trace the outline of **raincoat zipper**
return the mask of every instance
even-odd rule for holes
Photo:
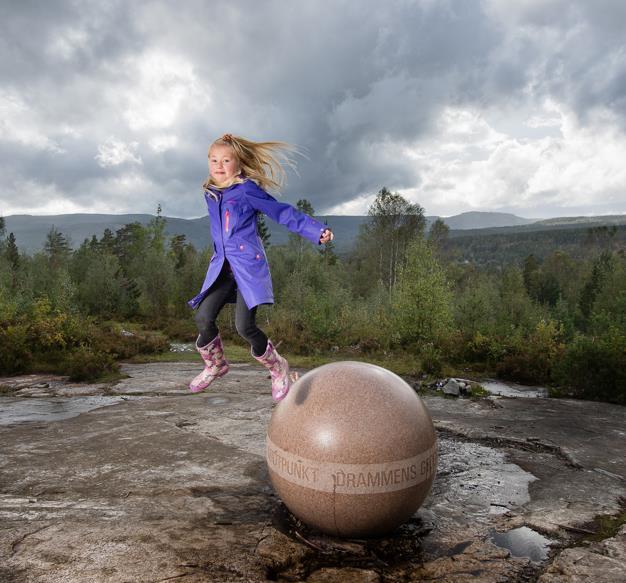
[[[225,231],[228,232],[229,230],[229,211],[228,208],[225,212],[225,220],[226,222],[225,227]]]

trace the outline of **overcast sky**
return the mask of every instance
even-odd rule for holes
[[[281,197],[291,203],[307,197],[319,214],[365,214],[376,192],[384,186],[423,206],[427,214],[447,216],[470,210],[502,211],[528,217],[626,213],[626,2],[622,0],[297,0],[61,1],[0,0],[0,181],[0,215],[30,214],[155,212],[159,202],[167,216],[197,217],[206,213],[200,186],[207,174],[207,145],[225,131],[255,140],[285,140],[307,152],[299,161],[299,175],[292,175]]]

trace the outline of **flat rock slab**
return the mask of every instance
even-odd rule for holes
[[[598,513],[617,513],[624,490],[625,408],[610,405],[541,399],[452,400],[435,397],[425,399],[440,433],[440,467],[430,496],[415,517],[390,537],[365,541],[332,539],[311,531],[290,515],[271,490],[264,457],[265,433],[272,409],[268,373],[254,363],[237,365],[207,393],[189,394],[185,385],[198,369],[190,363],[157,363],[123,366],[128,378],[112,386],[67,383],[63,378],[37,375],[1,379],[0,410],[14,412],[0,417],[0,581],[84,582],[207,581],[292,581],[521,580],[564,581],[572,562],[593,570],[595,581],[614,581],[615,557],[624,557],[624,533],[594,546],[576,546],[569,535]],[[493,544],[490,533],[525,525],[550,535],[555,543],[545,564],[535,564]]]

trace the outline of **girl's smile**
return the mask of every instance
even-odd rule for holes
[[[228,146],[215,145],[211,147],[209,154],[209,169],[210,175],[217,185],[222,185],[231,182],[240,172],[239,162],[232,148]]]

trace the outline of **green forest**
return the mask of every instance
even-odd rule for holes
[[[287,355],[319,355],[340,359],[372,358],[406,363],[411,375],[435,377],[462,371],[466,376],[487,374],[514,381],[551,386],[552,394],[626,403],[626,262],[622,230],[594,227],[575,245],[567,233],[562,236],[566,246],[548,238],[541,254],[524,254],[521,236],[450,238],[447,226],[439,219],[427,231],[424,209],[383,187],[369,209],[368,220],[350,254],[336,255],[332,243],[318,249],[293,234],[287,245],[272,245],[262,215],[258,226],[271,266],[276,304],[260,308],[258,323]],[[50,229],[43,250],[32,255],[23,253],[0,217],[0,375],[55,371],[76,380],[91,380],[116,371],[118,361],[139,354],[167,352],[170,341],[194,342],[196,334],[192,313],[186,302],[200,290],[213,249],[195,249],[183,236],[165,237],[165,221],[159,209],[149,226],[134,223],[85,241],[74,249],[61,231]],[[232,309],[228,308],[221,315],[221,331],[228,342],[243,344],[234,331]],[[298,201],[298,208],[313,215],[314,211],[308,200]],[[132,323],[141,333],[126,332]]]

